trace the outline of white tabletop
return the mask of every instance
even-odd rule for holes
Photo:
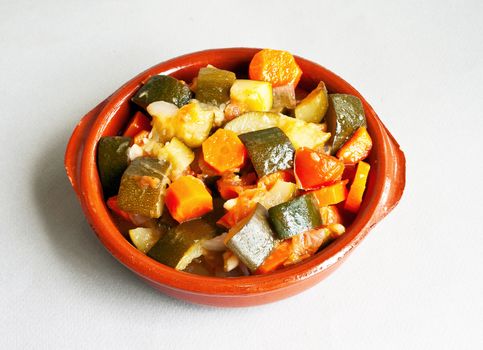
[[[180,348],[265,349],[444,348],[470,349],[483,348],[483,195],[483,121],[482,106],[483,64],[483,2],[476,1],[401,1],[397,4],[384,1],[356,1],[346,5],[339,1],[297,1],[285,4],[280,1],[195,2],[165,2],[145,0],[132,5],[115,1],[1,1],[0,6],[0,129],[5,144],[1,152],[1,199],[0,348]],[[281,48],[311,59],[344,77],[364,95],[402,146],[407,158],[407,187],[400,205],[368,235],[364,242],[333,275],[308,291],[283,301],[255,308],[224,309],[192,305],[162,295],[136,278],[102,247],[87,224],[63,169],[63,153],[73,127],[90,108],[140,71],[169,58],[207,48],[234,46]]]

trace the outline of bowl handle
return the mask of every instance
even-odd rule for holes
[[[385,180],[381,199],[378,206],[376,215],[373,216],[372,223],[373,225],[385,217],[398,203],[403,193],[405,187],[406,161],[404,153],[401,150],[399,145],[392,135],[382,123],[381,123],[385,131],[383,135],[387,159],[391,159],[394,161],[386,162],[384,172],[385,170]]]
[[[75,128],[68,143],[65,155],[64,164],[68,178],[78,197],[80,197],[79,176],[80,163],[84,148],[84,143],[91,127],[102,109],[109,99],[105,99],[84,116]]]

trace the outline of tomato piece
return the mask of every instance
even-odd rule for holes
[[[344,170],[344,164],[341,160],[326,154],[307,148],[301,148],[296,151],[294,164],[295,176],[300,187],[304,189],[314,189],[332,184],[340,180]]]

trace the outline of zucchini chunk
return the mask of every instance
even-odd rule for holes
[[[141,215],[146,217],[155,218],[159,218],[162,213],[166,187],[169,182],[168,176],[171,166],[169,162],[155,158],[139,157],[133,160],[122,176],[118,197],[118,204],[121,209],[127,212]]]
[[[332,133],[328,143],[331,147],[331,154],[335,154],[350,138],[359,127],[366,126],[366,120],[362,103],[358,97],[345,94],[329,94],[329,107],[325,118],[329,132]]]
[[[187,85],[176,79],[170,76],[162,75],[155,75],[150,78],[138,91],[134,97],[132,97],[132,101],[136,104],[145,109],[151,102],[162,101],[172,103],[178,107],[180,107],[188,103],[192,96],[191,91]]]
[[[269,217],[278,239],[285,239],[301,233],[322,226],[322,221],[317,201],[313,194],[305,194],[289,201],[275,206],[268,210]]]
[[[136,248],[145,254],[149,251],[160,238],[160,232],[154,228],[139,227],[134,229],[129,230],[129,235],[131,240]]]
[[[231,228],[224,242],[230,250],[253,272],[261,265],[270,254],[275,245],[274,234],[270,227],[267,217],[267,210],[258,202],[256,208],[252,214],[241,221]]]
[[[328,101],[328,95],[327,90],[325,84],[321,81],[316,88],[297,105],[294,112],[296,118],[303,120],[307,122],[316,123],[320,123],[327,111],[329,102]]]
[[[217,106],[230,100],[230,89],[236,79],[235,73],[213,67],[206,67],[200,69],[198,74],[197,81],[196,93],[195,95],[197,100],[204,103],[212,104]]]
[[[117,193],[120,185],[122,175],[128,166],[128,156],[127,152],[130,144],[131,138],[118,136],[109,136],[101,138],[98,144],[97,159],[100,178],[103,189],[104,196],[109,197]]]
[[[295,150],[288,137],[277,127],[272,128],[250,132],[245,134],[239,135],[240,140],[243,142],[257,174],[260,177],[282,170],[293,168],[293,162]]]
[[[216,232],[216,228],[202,219],[193,220],[185,222],[169,230],[151,249],[147,255],[160,262],[177,270],[183,270],[195,259],[201,256],[203,252],[202,243],[206,240],[213,238]]]

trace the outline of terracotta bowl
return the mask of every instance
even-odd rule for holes
[[[267,275],[232,278],[205,277],[178,271],[155,261],[140,252],[125,239],[114,223],[103,199],[96,163],[96,146],[101,136],[117,134],[125,126],[132,114],[130,99],[139,87],[151,76],[158,74],[167,74],[190,82],[200,68],[209,64],[232,71],[245,72],[252,57],[260,49],[252,48],[224,48],[192,53],[158,64],[135,77],[120,88],[85,115],[74,130],[66,150],[65,163],[67,174],[80,201],[86,217],[100,241],[113,256],[153,287],[168,295],[195,303],[229,307],[259,305],[279,300],[298,293],[314,285],[326,277],[342,263],[375,225],[393,209],[401,197],[405,184],[405,158],[397,143],[368,103],[351,85],[335,74],[315,63],[300,57],[295,58],[304,72],[300,85],[310,91],[320,80],[324,81],[329,91],[356,95],[363,101],[368,127],[374,143],[370,159],[371,171],[362,207],[345,234],[322,251],[304,262]]]

